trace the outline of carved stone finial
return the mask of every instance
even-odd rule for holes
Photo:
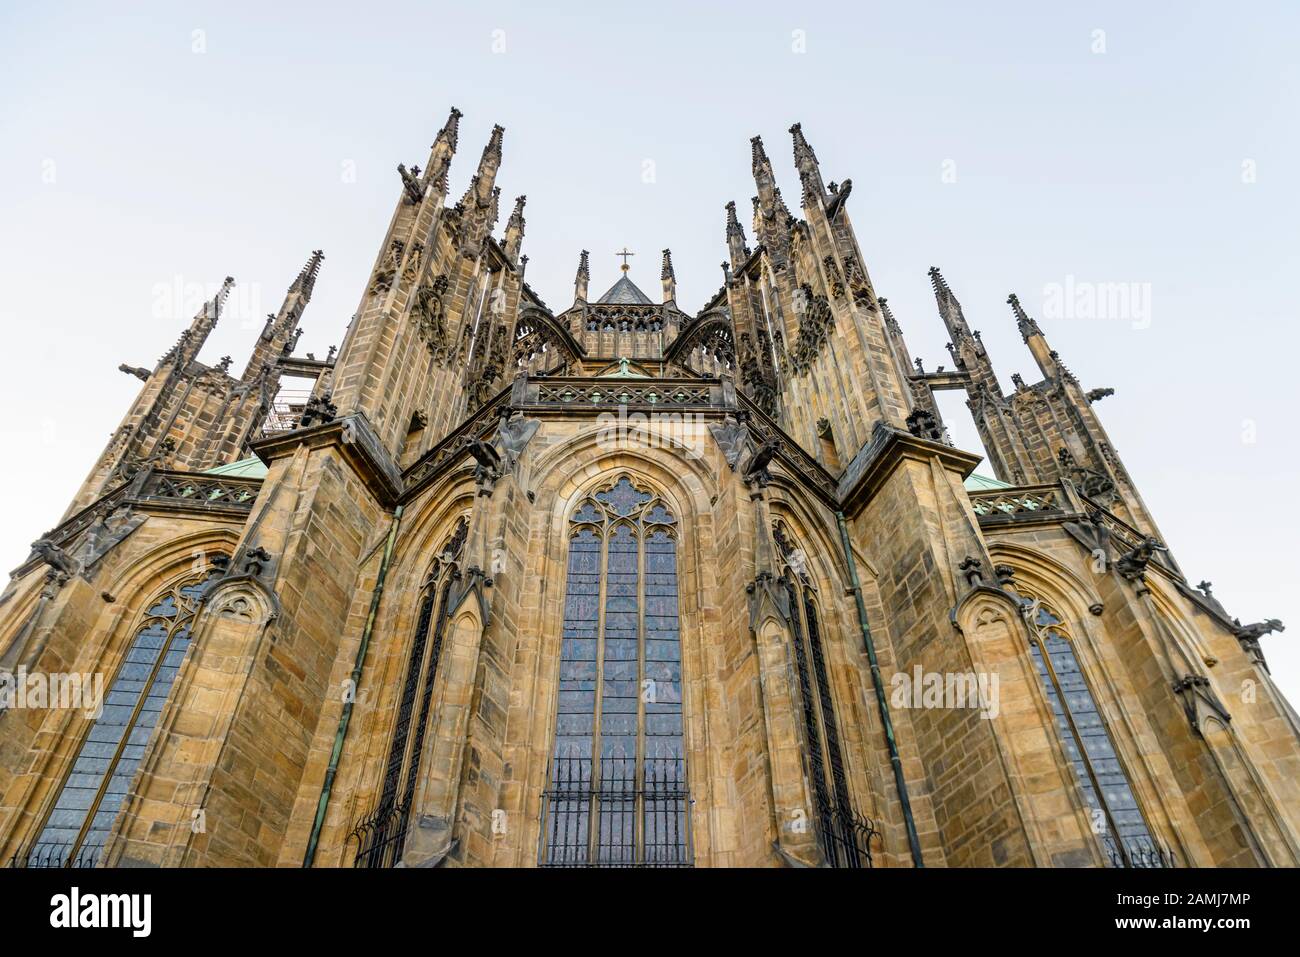
[[[1212,597],[1211,586],[1212,588],[1212,583],[1206,580],[1202,580],[1196,587],[1207,597]]]

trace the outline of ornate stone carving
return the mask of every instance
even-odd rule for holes
[[[943,441],[943,434],[933,414],[929,409],[917,408],[906,418],[905,423],[908,430],[914,436],[932,441],[939,442]]]
[[[118,366],[119,371],[132,375],[143,381],[147,381],[150,376],[149,370],[139,367],[133,367],[125,363],[123,363]]]
[[[1116,488],[1113,481],[1105,474],[1097,470],[1078,465],[1072,453],[1064,446],[1059,449],[1058,460],[1062,472],[1066,477],[1070,478],[1084,495],[1102,504],[1109,504],[1116,499]]]
[[[431,280],[427,279],[419,286],[415,295],[412,314],[417,324],[417,332],[427,345],[432,356],[439,365],[445,366],[450,361],[451,343],[448,338],[445,323],[445,298],[449,285],[448,277],[443,273]]]
[[[60,585],[73,575],[80,571],[80,566],[72,557],[68,556],[64,550],[49,538],[40,538],[31,544],[32,553],[51,569],[59,578]]]
[[[1115,563],[1115,568],[1125,580],[1141,584],[1145,582],[1145,576],[1148,565],[1157,551],[1167,551],[1166,547],[1153,537],[1147,536],[1134,548],[1120,557]]]
[[[404,255],[405,245],[401,240],[393,239],[386,253],[383,260],[377,269],[371,283],[370,290],[373,294],[385,293],[391,289]]]
[[[299,420],[299,428],[308,428],[333,422],[337,416],[337,408],[328,393],[320,396],[313,395],[307,400]]]
[[[1267,672],[1268,668],[1261,648],[1260,640],[1264,635],[1285,630],[1282,621],[1278,619],[1271,619],[1246,625],[1241,625],[1239,619],[1234,619],[1235,630],[1234,635],[1253,662],[1263,667]]]

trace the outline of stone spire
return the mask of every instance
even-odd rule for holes
[[[1028,343],[1031,337],[1036,336],[1042,337],[1042,332],[1035,320],[1026,314],[1019,301],[1018,297],[1013,293],[1008,296],[1007,302],[1011,305],[1017,322],[1018,329],[1024,340]]]
[[[178,340],[160,359],[160,363],[175,360],[178,368],[183,368],[195,359],[219,319],[221,310],[235,282],[232,277],[227,276],[213,298],[203,304],[193,318],[190,325],[181,335]]]
[[[789,257],[791,215],[782,197],[760,136],[753,136],[751,140],[752,169],[758,192],[754,200],[756,238],[767,250],[775,265],[783,269]]]
[[[514,209],[506,225],[504,248],[505,254],[512,263],[517,262],[524,234],[525,223],[523,212],[526,202],[526,196],[522,195],[516,198]]]
[[[299,294],[306,300],[310,300],[323,258],[323,250],[314,250],[309,258],[290,287],[289,292]]]
[[[1049,379],[1061,377],[1070,377],[1056,353],[1051,350],[1037,322],[1025,312],[1015,294],[1010,294],[1007,301],[1012,307],[1022,338],[1028,346],[1043,376]]]
[[[449,186],[447,177],[451,161],[457,147],[459,121],[462,115],[461,111],[453,107],[447,120],[431,147],[431,154],[425,173],[425,181],[431,184],[440,192],[445,194]]]
[[[758,191],[758,209],[765,218],[775,218],[783,228],[790,215],[777,185],[770,161],[766,153],[760,136],[753,136],[751,140],[752,171]]]
[[[588,250],[581,250],[580,259],[575,279],[575,302],[587,302],[588,286],[590,278],[589,265],[589,254]]]
[[[268,369],[283,355],[289,354],[296,345],[301,332],[298,323],[311,297],[324,256],[322,250],[314,250],[289,287],[279,311],[268,315],[266,323],[258,339],[245,369],[241,377],[241,381],[250,381],[258,377],[264,369]]]
[[[803,135],[800,123],[795,123],[789,130],[793,138],[794,161],[799,172],[802,188],[802,205],[807,209],[825,199],[826,191],[816,156],[812,148]]]
[[[664,248],[662,252],[662,261],[661,278],[663,290],[663,303],[669,303],[675,302],[676,286],[675,274],[673,268],[670,249]]]
[[[737,270],[750,255],[750,250],[747,244],[743,228],[737,217],[735,201],[726,203],[727,222],[726,227],[726,234],[730,257],[732,270]]]
[[[954,343],[959,345],[961,341],[971,338],[971,331],[964,317],[961,306],[937,266],[931,266],[928,273],[934,292],[939,312],[947,330]]]
[[[497,221],[500,189],[494,183],[502,158],[503,127],[496,125],[484,150],[477,169],[463,197],[457,205],[461,218],[458,230],[458,245],[462,254],[477,255]]]
[[[892,313],[886,298],[882,297],[877,300],[886,326],[893,334],[902,335],[901,327]]]

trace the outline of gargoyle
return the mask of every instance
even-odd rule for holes
[[[119,371],[132,375],[143,381],[147,381],[150,375],[149,371],[141,367],[134,367],[122,362],[118,367]]]
[[[1129,581],[1144,581],[1147,566],[1157,551],[1167,551],[1166,547],[1153,537],[1147,536],[1133,549],[1122,556],[1116,561],[1115,566],[1122,577]]]
[[[1234,635],[1254,663],[1258,664],[1268,671],[1268,666],[1263,654],[1260,639],[1266,634],[1284,631],[1283,623],[1277,619],[1271,619],[1247,625],[1241,625],[1239,619],[1234,619],[1235,630]]]
[[[1086,392],[1085,397],[1089,403],[1094,403],[1106,397],[1113,395],[1116,391],[1112,388],[1097,388]]]
[[[32,551],[44,564],[48,565],[56,572],[66,577],[70,577],[79,571],[79,565],[50,538],[40,538],[31,544]]]
[[[420,170],[418,166],[408,171],[404,165],[399,163],[397,169],[401,178],[408,201],[414,204],[419,203],[423,196],[423,189],[418,178]]]
[[[746,485],[757,483],[760,488],[766,487],[771,480],[771,476],[768,467],[778,448],[777,441],[767,441],[757,448],[751,457],[744,471],[743,479]]]
[[[480,439],[468,444],[467,449],[477,464],[475,471],[475,482],[480,486],[480,494],[490,494],[495,482],[502,476],[501,463],[501,456],[491,444]]]

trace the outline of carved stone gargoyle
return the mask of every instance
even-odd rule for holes
[[[468,444],[467,449],[477,463],[474,478],[480,495],[491,495],[496,482],[503,474],[501,456],[491,444],[480,439]]]
[[[118,367],[119,371],[130,374],[143,381],[148,381],[150,374],[149,370],[139,367],[134,367],[122,362]]]
[[[1271,619],[1242,626],[1238,618],[1232,621],[1236,627],[1234,634],[1243,648],[1251,658],[1252,662],[1261,666],[1268,672],[1269,670],[1263,654],[1259,639],[1267,634],[1285,631],[1284,626],[1281,620]]]
[[[1138,545],[1118,559],[1115,564],[1116,569],[1125,580],[1138,583],[1144,583],[1147,567],[1157,551],[1167,551],[1166,547],[1153,537],[1147,536]]]
[[[746,465],[743,475],[743,480],[746,485],[765,489],[771,480],[771,475],[768,468],[778,448],[777,442],[769,441],[764,443],[755,450]]]
[[[80,571],[80,565],[50,538],[40,538],[31,544],[32,553],[61,577],[60,582],[65,581]]]

